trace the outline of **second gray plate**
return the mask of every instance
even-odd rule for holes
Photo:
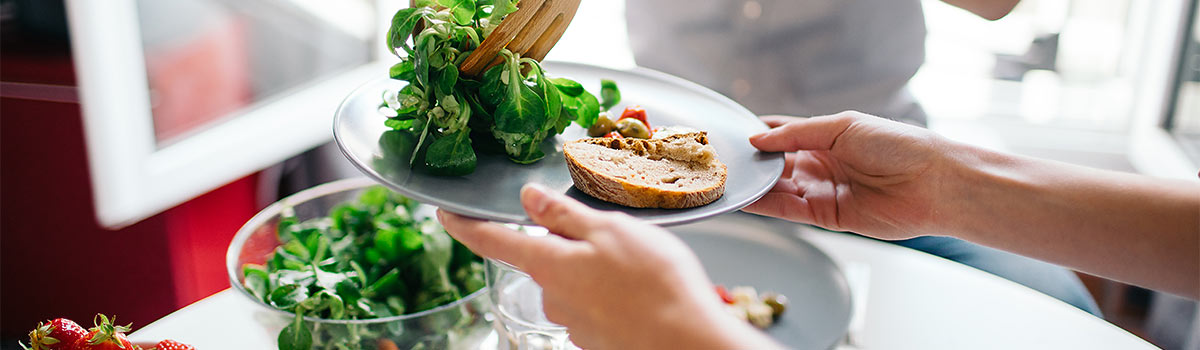
[[[850,291],[844,276],[831,258],[811,244],[797,236],[798,224],[739,212],[725,215],[704,222],[669,228],[695,251],[713,282],[731,288],[735,286],[754,286],[759,292],[772,291],[785,295],[791,301],[788,309],[766,332],[787,347],[797,349],[830,349],[846,334],[852,313]]]
[[[468,216],[502,222],[532,224],[519,202],[519,191],[525,183],[535,182],[564,193],[597,209],[622,211],[655,224],[666,225],[685,223],[737,210],[756,200],[768,191],[780,177],[784,164],[783,153],[761,153],[749,144],[748,137],[768,129],[748,110],[722,95],[682,79],[648,69],[616,70],[578,64],[548,62],[543,65],[551,75],[577,80],[594,93],[598,92],[600,79],[613,79],[621,89],[623,100],[613,110],[618,114],[625,106],[639,105],[646,109],[651,125],[682,125],[706,131],[721,160],[729,167],[725,195],[709,205],[688,209],[644,209],[624,207],[595,199],[574,188],[561,151],[561,143],[585,137],[585,130],[574,125],[541,146],[546,158],[533,164],[523,165],[512,162],[502,155],[479,154],[475,173],[459,177],[439,177],[409,170],[406,159],[398,159],[387,145],[389,141],[383,115],[377,113],[385,90],[403,87],[404,82],[388,79],[372,81],[351,93],[337,110],[334,121],[334,137],[341,150],[352,163],[367,175],[396,191],[422,202]]]

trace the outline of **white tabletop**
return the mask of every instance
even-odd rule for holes
[[[799,226],[797,234],[821,248],[846,270],[860,308],[852,325],[852,345],[839,345],[839,349],[1156,349],[1152,345],[1122,329],[1069,305],[1028,288],[973,268],[913,250],[848,234],[832,233]],[[196,345],[199,350],[275,349],[275,337],[283,326],[277,318],[271,317],[257,304],[231,290],[225,290],[173,313],[138,330],[130,336],[136,342],[152,342],[168,338]]]

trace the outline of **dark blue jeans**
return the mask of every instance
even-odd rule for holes
[[[1031,288],[1058,299],[1099,317],[1103,317],[1096,303],[1077,276],[1072,271],[1057,265],[948,237],[928,236],[890,242],[903,246],[945,258],[988,272]]]

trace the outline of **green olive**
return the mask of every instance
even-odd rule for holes
[[[778,319],[786,309],[788,304],[788,298],[781,294],[771,292],[767,292],[761,296],[764,303],[772,308],[772,317]]]
[[[601,114],[598,118],[596,122],[588,129],[588,135],[592,137],[601,137],[611,132],[617,126],[614,122],[605,115]]]
[[[639,120],[634,118],[625,118],[618,121],[616,125],[617,131],[623,136],[633,138],[650,139],[651,135],[649,128]]]

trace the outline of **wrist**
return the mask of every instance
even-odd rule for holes
[[[943,139],[943,155],[939,163],[941,177],[937,182],[935,211],[940,218],[932,221],[936,224],[928,229],[930,234],[954,236],[962,239],[973,240],[973,235],[979,232],[978,226],[986,216],[998,214],[995,207],[996,203],[1004,202],[1005,196],[1012,195],[1019,181],[1011,170],[1020,162],[1019,158],[998,152],[954,141]]]

